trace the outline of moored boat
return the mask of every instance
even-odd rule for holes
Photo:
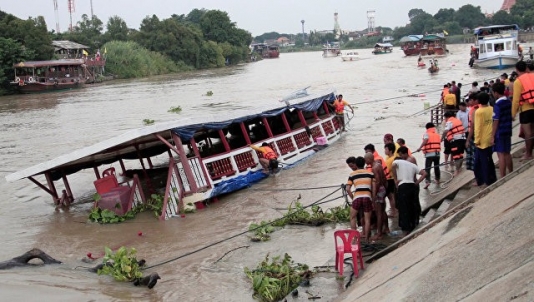
[[[248,146],[267,144],[277,153],[279,161],[284,169],[312,155],[322,148],[338,140],[342,133],[341,126],[329,108],[335,97],[335,90],[330,90],[313,94],[304,88],[283,99],[264,103],[264,107],[233,113],[227,116],[207,116],[202,120],[187,118],[132,130],[123,134],[6,176],[8,182],[27,178],[51,195],[56,203],[75,200],[67,178],[84,169],[93,169],[96,177],[95,188],[105,201],[116,196],[128,209],[136,202],[143,202],[146,195],[160,192],[164,197],[164,210],[160,218],[164,219],[176,215],[190,204],[201,204],[205,201],[246,187],[268,176],[262,172],[258,153]],[[162,169],[164,176],[156,181],[151,175]],[[139,168],[141,180],[132,171]],[[156,187],[160,181],[165,185],[159,191]],[[122,172],[116,175],[110,167]]]
[[[82,87],[85,83],[93,77],[90,73],[87,68],[86,60],[82,59],[59,59],[61,60],[39,61],[30,61],[14,64],[15,78],[9,83],[14,86],[22,93],[31,93],[78,88]]]
[[[475,49],[471,51],[471,58],[470,65],[476,67],[494,69],[502,69],[512,67],[516,64],[519,59],[518,48],[518,39],[519,27],[515,24],[510,25],[495,25],[475,28],[474,33],[476,38],[475,43]]]
[[[384,54],[391,53],[393,49],[393,45],[390,43],[376,43],[372,52],[372,53],[376,55],[380,54]]]
[[[359,54],[356,52],[349,52],[342,54],[341,57],[343,61],[354,61],[359,59]]]

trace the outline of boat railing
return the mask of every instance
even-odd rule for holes
[[[325,137],[328,139],[336,135],[340,128],[339,121],[335,118],[331,118],[326,120],[318,120],[310,124],[306,127],[287,133],[278,135],[257,143],[268,142],[279,156],[279,160],[283,161],[298,155],[298,154],[311,149],[317,145],[316,141],[318,137]],[[222,154],[203,159],[202,161],[211,179],[212,184],[216,184],[224,180],[228,177],[247,172],[256,168],[259,164],[259,155],[247,146]]]
[[[183,199],[185,190],[184,187],[184,180],[188,180],[183,173],[183,169],[184,168],[180,169],[180,162],[175,161],[174,158],[171,157],[169,161],[169,167],[168,171],[166,187],[161,215],[159,216],[160,220],[165,220],[173,216],[179,215],[180,211],[184,209]]]

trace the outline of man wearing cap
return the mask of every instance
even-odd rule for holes
[[[533,142],[532,137],[534,134],[534,99],[533,95],[534,89],[534,73],[527,72],[527,63],[523,61],[518,61],[515,66],[519,77],[514,81],[512,107],[512,116],[514,120],[518,112],[519,114],[519,119],[525,140],[525,154],[520,161],[532,159],[532,154]]]

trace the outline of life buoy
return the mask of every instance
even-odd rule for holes
[[[33,83],[34,82],[34,78],[33,77],[29,77],[28,80],[29,83]]]
[[[20,82],[20,78],[19,77],[15,77],[14,81],[16,82]]]

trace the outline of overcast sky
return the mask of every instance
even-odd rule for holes
[[[404,26],[408,21],[408,11],[413,8],[420,8],[431,14],[435,14],[440,8],[452,8],[456,10],[462,6],[468,4],[481,7],[482,12],[495,13],[501,6],[504,0],[450,0],[446,1],[426,0],[374,0],[370,1],[342,0],[277,0],[257,1],[235,0],[198,0],[194,1],[174,0],[92,0],[94,13],[105,25],[110,17],[116,15],[124,19],[129,27],[138,29],[141,22],[147,15],[155,15],[162,19],[168,18],[173,14],[187,14],[195,8],[215,9],[227,12],[233,22],[236,22],[238,27],[250,31],[254,37],[273,30],[280,33],[300,33],[302,29],[301,20],[305,20],[304,27],[305,31],[316,30],[328,30],[334,28],[334,13],[338,11],[340,28],[344,30],[362,30],[367,28],[367,10],[375,10],[375,26],[382,26],[389,27]],[[22,19],[42,15],[45,19],[49,29],[55,29],[55,17],[53,0],[0,0],[0,10],[14,15]],[[61,32],[68,29],[70,18],[68,10],[68,0],[57,0],[58,4],[59,22]],[[75,0],[75,12],[73,16],[73,24],[80,20],[83,13],[91,16],[91,0]]]

